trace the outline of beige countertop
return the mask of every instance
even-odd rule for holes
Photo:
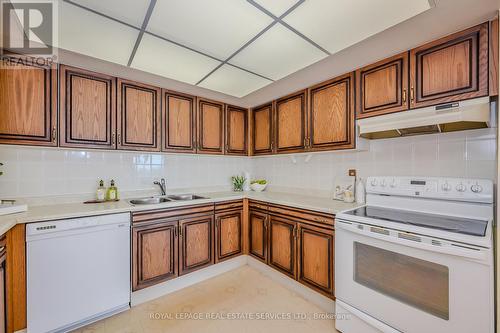
[[[276,192],[233,192],[227,191],[221,192],[196,193],[207,198],[190,201],[173,201],[159,204],[134,206],[125,199],[115,202],[92,204],[72,203],[37,205],[30,205],[27,212],[0,216],[0,235],[4,233],[17,224],[81,217],[128,212],[158,209],[198,204],[219,202],[247,198],[277,204],[284,205],[321,212],[336,214],[341,211],[354,208],[360,205],[354,203],[348,204],[328,198],[288,193]]]

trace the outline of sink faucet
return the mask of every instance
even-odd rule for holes
[[[165,178],[160,178],[162,179],[158,182],[159,181],[154,181],[153,185],[157,185],[159,186],[161,191],[161,195],[166,195],[166,182]]]

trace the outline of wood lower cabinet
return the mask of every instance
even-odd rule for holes
[[[60,71],[60,146],[67,147],[79,147],[112,149],[116,148],[116,81],[114,77],[62,65]]]
[[[307,91],[302,91],[285,97],[284,97],[276,101],[276,135],[276,153],[287,153],[303,151],[306,147],[306,109]]]
[[[132,228],[133,267],[132,268],[132,290],[135,291],[173,278],[178,275],[177,251],[178,247],[178,225],[177,221],[162,222],[161,220],[148,225]]]
[[[196,153],[196,97],[163,90],[162,126],[163,131],[163,151],[172,152],[177,152]]]
[[[127,80],[118,79],[117,99],[118,103],[117,108],[117,127],[118,125],[117,135],[118,149],[149,151],[160,151],[161,147],[161,126],[160,122],[161,116],[161,89],[151,86]]]
[[[296,276],[296,236],[297,224],[292,220],[286,218],[270,215],[269,218],[269,257],[268,261],[269,265],[277,269],[293,278]]]
[[[409,106],[408,100],[408,76],[409,72],[408,51],[400,54],[367,66],[356,71],[357,105],[357,117],[358,119],[396,112],[407,110]]]
[[[310,102],[309,109],[309,132],[306,147],[311,150],[325,150],[355,148],[355,142],[354,103],[354,75],[351,73],[317,85],[309,89]]]
[[[207,266],[214,263],[214,246],[213,242],[214,214],[206,215],[179,220],[179,276]]]
[[[488,22],[480,25],[426,44],[410,51],[410,107],[413,108],[473,98],[488,95]]]
[[[298,272],[297,277],[298,281],[329,296],[333,295],[334,291],[334,232],[333,228],[322,228],[306,224],[299,223],[298,228]]]
[[[224,154],[224,104],[199,98],[198,103],[198,118],[197,129],[198,133],[197,152],[199,153],[214,154]]]
[[[241,108],[227,105],[225,113],[225,122],[226,126],[225,137],[225,153],[231,155],[239,155],[246,156],[248,153],[248,110]]]
[[[3,57],[0,66],[0,144],[19,144],[51,146],[57,146],[57,72],[55,67],[40,66],[27,62],[24,58],[12,57]]]
[[[268,217],[267,213],[261,211],[255,210],[250,207],[249,212],[249,254],[262,261],[267,263],[268,243]]]
[[[232,209],[231,208],[219,211],[216,204],[215,225],[215,262],[220,262],[239,255],[242,254],[242,234],[243,212],[243,202],[239,201],[230,205],[236,208]]]
[[[274,133],[273,126],[274,128],[273,113],[273,103],[268,103],[270,104],[263,105],[253,109],[252,112],[252,154],[257,155],[272,154],[274,147]]]

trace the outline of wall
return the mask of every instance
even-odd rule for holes
[[[98,180],[103,178],[109,186],[110,179],[116,180],[119,190],[123,191],[159,189],[153,185],[153,181],[163,177],[167,179],[167,185],[168,189],[211,187],[221,186],[229,188],[231,175],[240,173],[250,168],[251,160],[244,157],[230,157],[195,155],[152,154],[127,152],[70,150],[13,146],[0,146],[0,161],[5,165],[0,168],[4,173],[0,178],[0,198],[32,197],[48,195],[65,195],[94,194]]]
[[[328,193],[332,191],[335,177],[347,174],[348,169],[357,169],[360,177],[389,175],[406,176],[440,176],[482,178],[495,179],[496,173],[496,128],[479,130],[391,139],[370,141],[370,151],[354,152],[338,152],[330,153],[295,155],[296,164],[290,156],[278,156],[255,158],[254,175],[259,178],[266,178],[272,187],[289,187],[303,189],[317,189]],[[311,160],[307,161],[308,155]]]

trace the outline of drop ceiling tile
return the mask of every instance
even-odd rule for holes
[[[147,30],[153,33],[188,46],[221,59],[225,59],[242,46],[259,32],[272,22],[271,18],[244,0],[171,0],[169,1],[158,1],[151,17]]]
[[[109,16],[140,28],[142,26],[150,1],[148,0],[75,0],[71,0],[73,2]]]
[[[338,0],[334,1],[328,0],[317,0],[313,1],[306,1],[289,14],[283,20],[312,40],[332,53],[337,52],[345,48],[412,17],[430,8],[429,0]]]
[[[180,81],[195,84],[219,64],[220,62],[205,56],[189,50],[145,33],[138,48],[131,66],[138,69]]]
[[[276,24],[262,35],[255,41],[229,61],[234,64],[275,80],[280,79],[292,73],[316,62],[327,56],[326,54],[280,24]]]
[[[273,14],[278,17],[285,13],[288,9],[295,5],[299,0],[254,0],[254,1]]]
[[[199,86],[237,97],[242,97],[273,82],[242,70],[230,65],[225,64],[225,65],[218,69],[202,82]]]
[[[63,2],[59,8],[59,21],[58,26],[59,30],[58,47],[97,58],[124,65],[126,65],[137,38],[139,31],[122,24],[113,21],[70,4]]]

